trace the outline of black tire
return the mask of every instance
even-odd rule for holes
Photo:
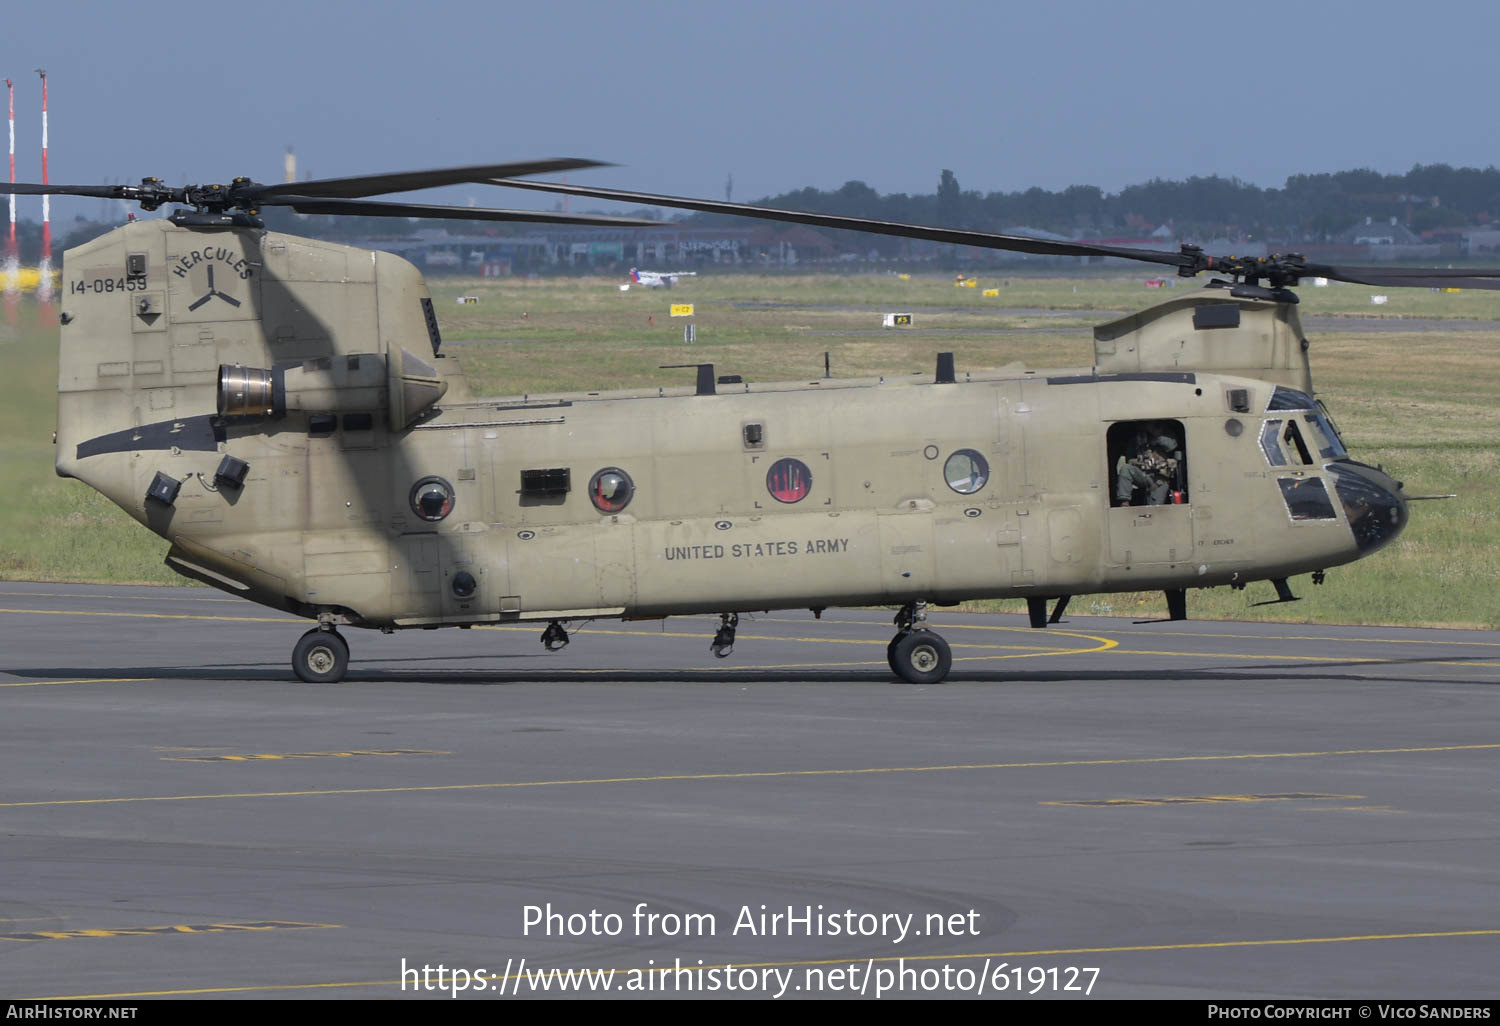
[[[945,679],[951,667],[951,652],[947,643],[940,635],[928,630],[916,630],[901,636],[895,640],[892,650],[892,660],[896,674],[909,683],[916,684],[935,684]]]
[[[347,643],[338,632],[315,629],[304,634],[295,647],[292,658],[292,669],[302,681],[310,683],[337,683],[343,679],[348,666],[349,652]]]
[[[887,662],[893,674],[900,675],[897,665],[896,658],[896,648],[898,644],[904,636],[903,634],[896,634],[887,645]]]

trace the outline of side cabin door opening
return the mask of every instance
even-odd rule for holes
[[[1106,453],[1110,491],[1109,529],[1112,564],[1126,566],[1144,564],[1174,564],[1192,559],[1192,518],[1186,431],[1181,421],[1166,419],[1117,421],[1109,425],[1106,432]]]

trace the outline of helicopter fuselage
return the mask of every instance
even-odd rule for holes
[[[171,544],[167,562],[184,575],[263,604],[332,623],[389,629],[849,605],[930,603],[1234,585],[1324,569],[1359,558],[1395,537],[1407,520],[1399,483],[1353,460],[1314,399],[1295,307],[1205,290],[1096,329],[1096,364],[1067,370],[954,370],[951,360],[920,376],[744,384],[701,369],[697,386],[469,399],[453,360],[443,358],[430,295],[416,268],[392,255],[251,229],[197,230],[154,220],[132,223],[67,253],[62,278],[57,471],[95,488]],[[1162,439],[1155,489],[1120,484],[1144,436]]]

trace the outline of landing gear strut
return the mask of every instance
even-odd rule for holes
[[[567,646],[571,640],[567,631],[559,621],[551,621],[543,633],[540,640],[542,645],[549,651],[557,651]]]
[[[310,683],[336,683],[342,680],[347,669],[349,654],[347,642],[331,625],[323,625],[304,634],[295,647],[292,658],[292,669],[302,681]]]
[[[710,646],[711,652],[718,658],[722,659],[727,657],[731,654],[735,641],[737,627],[739,620],[738,614],[725,613],[721,615],[721,624]]]
[[[947,643],[940,635],[926,627],[926,602],[910,602],[900,608],[894,620],[897,632],[887,647],[888,663],[894,673],[909,683],[916,684],[940,683],[947,675],[951,667],[951,652]]]

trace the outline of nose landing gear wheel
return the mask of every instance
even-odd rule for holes
[[[910,684],[932,684],[941,682],[947,675],[951,667],[951,652],[948,644],[941,636],[932,631],[923,629],[900,634],[892,641],[888,649],[889,660],[895,673]]]
[[[302,681],[310,683],[336,683],[342,680],[347,669],[349,654],[348,644],[337,631],[314,629],[304,634],[295,647],[292,659],[293,670]]]

